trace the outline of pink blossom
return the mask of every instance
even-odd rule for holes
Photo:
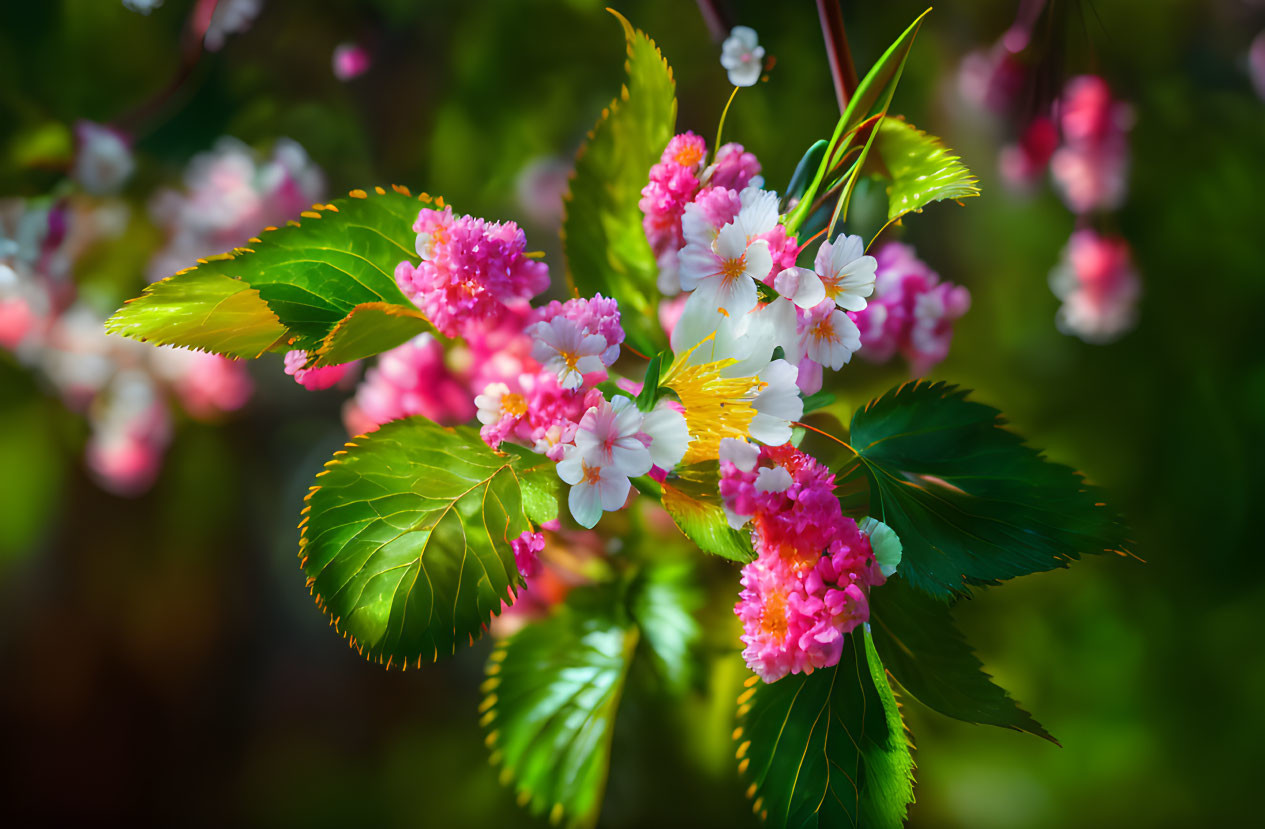
[[[1058,131],[1053,121],[1044,115],[1033,119],[1025,130],[1018,143],[1003,147],[1000,156],[1000,167],[1003,178],[1014,188],[1023,189],[1032,186],[1042,178],[1059,143]]]
[[[85,451],[85,458],[90,471],[104,489],[119,495],[133,496],[142,493],[151,486],[159,471],[163,454],[171,436],[171,420],[168,408],[151,379],[141,371],[129,370],[116,375],[104,397],[96,401],[90,414],[91,432]]]
[[[738,191],[745,189],[761,173],[761,166],[755,155],[745,151],[742,145],[735,143],[729,143],[720,147],[717,151],[714,163],[709,169],[710,177],[707,182],[708,186]]]
[[[566,388],[577,388],[586,383],[591,385],[606,378],[604,368],[614,364],[618,357],[625,334],[620,323],[620,315],[617,302],[597,294],[592,299],[576,298],[563,303],[555,300],[537,312],[538,321],[528,329],[533,339],[532,357],[559,375]]]
[[[511,541],[511,547],[514,553],[516,566],[524,579],[530,579],[537,575],[540,569],[539,553],[545,549],[545,536],[539,532],[525,531],[521,536]]]
[[[1265,100],[1265,31],[1261,31],[1252,41],[1248,54],[1248,65],[1250,77],[1257,94],[1261,99]]]
[[[395,277],[400,289],[421,308],[431,322],[445,335],[458,336],[473,326],[497,322],[506,311],[506,305],[529,299],[546,289],[549,283],[548,268],[544,263],[525,257],[526,241],[524,232],[513,222],[493,223],[469,216],[455,217],[450,206],[441,211],[423,208],[414,226],[421,263],[416,266],[405,260],[397,266]]]
[[[699,178],[707,153],[706,141],[691,131],[672,137],[663,151],[660,162],[651,167],[648,184],[643,188],[639,205],[644,215],[643,227],[656,257],[677,251],[684,245],[681,228],[681,217],[685,208],[699,188]]]
[[[1131,107],[1113,99],[1109,88],[1103,78],[1087,75],[1073,78],[1066,85],[1060,103],[1059,121],[1063,142],[1049,162],[1054,181],[1068,208],[1078,214],[1099,210],[1111,210],[1119,207],[1125,198],[1127,183],[1128,151],[1126,136],[1132,121]]]
[[[918,258],[911,247],[891,241],[876,253],[878,266],[874,294],[863,311],[850,314],[860,330],[862,356],[873,362],[885,362],[899,352],[906,358],[914,375],[921,376],[946,357],[951,343],[953,323],[969,310],[970,294],[964,287],[941,282],[937,274]]]
[[[293,376],[296,382],[311,391],[328,389],[336,385],[356,370],[358,362],[336,364],[310,369],[303,368],[308,358],[307,352],[302,350],[293,350],[286,353],[284,360],[284,370],[287,375]]]
[[[421,415],[435,422],[447,425],[463,423],[475,415],[475,407],[467,386],[445,366],[443,346],[429,334],[423,334],[381,355],[375,367],[369,369],[348,406],[344,416],[349,431],[356,434],[372,430],[389,421],[413,415]]]
[[[332,67],[335,77],[343,81],[350,80],[364,73],[370,68],[371,60],[368,50],[360,44],[352,43],[342,43],[335,47],[332,57]]]
[[[1063,301],[1056,318],[1059,331],[1076,336],[1089,343],[1100,344],[1112,341],[1132,328],[1136,320],[1136,305],[1141,292],[1140,280],[1133,263],[1129,246],[1123,238],[1104,236],[1089,228],[1073,232],[1060,262],[1050,275],[1051,290]]]
[[[844,636],[869,618],[868,590],[886,580],[876,563],[869,540],[852,519],[844,517],[834,493],[834,476],[813,458],[789,446],[760,448],[753,464],[735,447],[726,447],[721,466],[721,491],[727,511],[736,517],[750,516],[757,559],[743,567],[742,590],[735,611],[743,623],[744,660],[765,682],[773,682],[790,673],[806,673],[838,663]]]
[[[211,420],[223,414],[241,409],[251,397],[254,387],[245,363],[218,355],[187,349],[163,348],[155,355],[157,375],[169,383],[185,411],[196,419]]]

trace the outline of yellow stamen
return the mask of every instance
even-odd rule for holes
[[[527,412],[528,406],[526,399],[521,394],[511,393],[503,396],[501,400],[501,406],[503,413],[516,417],[520,417]]]
[[[723,259],[720,266],[720,273],[723,279],[728,283],[745,275],[746,267],[746,253],[734,259]]]
[[[676,393],[685,410],[684,415],[691,439],[683,460],[687,464],[718,459],[720,441],[725,438],[744,438],[748,436],[751,423],[757,413],[751,404],[755,396],[768,385],[754,377],[722,378],[721,372],[738,361],[732,358],[725,358],[695,365],[687,365],[688,358],[699,348],[710,343],[714,347],[714,333],[675,360],[661,382]]]

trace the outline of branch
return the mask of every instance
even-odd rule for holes
[[[817,7],[837,98],[841,113],[845,110],[858,85],[859,79],[850,52],[843,21],[839,0],[817,0]]]

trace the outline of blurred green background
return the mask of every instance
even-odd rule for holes
[[[1262,496],[1265,366],[1259,345],[1265,282],[1259,201],[1265,182],[1265,109],[1245,75],[1245,53],[1265,14],[1246,2],[1109,2],[1070,4],[1066,70],[1101,72],[1136,111],[1130,198],[1112,221],[1132,245],[1145,286],[1139,328],[1112,346],[1091,346],[1057,333],[1047,276],[1075,222],[1048,188],[1025,200],[1007,194],[997,178],[997,135],[956,96],[956,64],[966,51],[991,44],[1012,21],[1016,3],[990,0],[937,6],[922,30],[893,107],[958,150],[982,181],[983,197],[910,217],[906,237],[944,278],[969,286],[974,300],[936,377],[972,387],[1036,444],[1106,487],[1132,526],[1142,562],[1106,556],[981,592],[957,614],[988,668],[1064,744],[1061,749],[1019,733],[964,725],[907,703],[920,772],[911,826],[1010,827],[1251,824],[1265,722],[1265,585],[1260,545],[1249,540]],[[134,501],[102,494],[81,471],[82,425],[7,356],[0,358],[0,819],[9,826],[74,822],[296,826],[530,826],[487,764],[475,706],[485,643],[419,673],[388,673],[362,662],[313,607],[295,562],[299,502],[312,475],[343,439],[338,393],[308,394],[281,376],[279,358],[255,366],[260,390],[244,415],[216,427],[183,423],[154,491]],[[125,192],[137,204],[225,133],[261,146],[282,135],[298,140],[327,174],[331,192],[391,181],[443,195],[465,213],[523,219],[514,197],[517,174],[534,158],[571,155],[621,82],[623,53],[619,27],[596,0],[445,3],[404,0],[271,1],[251,29],[201,61],[181,91],[137,128],[138,173]],[[171,0],[146,17],[108,0],[0,4],[0,194],[34,196],[49,190],[61,173],[25,161],[75,118],[111,121],[152,97],[175,73],[189,1]],[[733,771],[730,740],[733,673],[719,672],[681,708],[642,700],[621,711],[603,825],[745,826],[753,821]],[[738,95],[725,131],[762,160],[769,186],[782,189],[803,150],[838,118],[814,6],[808,2],[726,4],[778,60],[768,82]],[[679,83],[679,125],[711,138],[729,89],[698,8],[682,0],[629,1],[619,9],[658,41]],[[925,6],[919,2],[843,3],[853,52],[861,72]],[[104,307],[138,291],[145,251],[135,260],[82,264]],[[351,38],[369,45],[375,63],[366,75],[344,84],[329,71],[333,46]],[[901,366],[845,368],[853,406],[903,379]],[[737,571],[708,562],[722,612]],[[561,274],[550,228],[524,224]]]

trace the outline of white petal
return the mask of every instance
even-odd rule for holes
[[[642,429],[652,440],[649,450],[654,465],[665,470],[671,470],[682,460],[691,438],[683,415],[671,407],[661,404],[645,416]]]
[[[567,446],[564,450],[563,459],[558,462],[557,471],[561,480],[568,484],[576,485],[583,479],[584,475],[582,460],[582,452],[572,446]]]
[[[700,280],[718,273],[719,264],[709,242],[707,246],[689,244],[681,251],[678,262],[678,272],[682,290],[688,291],[694,289]]]
[[[628,478],[604,469],[596,488],[599,494],[601,507],[609,512],[622,508],[628,497],[631,486]]]
[[[719,232],[712,246],[715,254],[723,260],[734,260],[738,259],[748,252],[747,236],[743,229],[735,221],[724,226]],[[719,266],[714,272],[719,272]]]
[[[757,475],[755,489],[759,492],[785,492],[794,482],[789,472],[783,466],[776,466],[771,468],[767,467],[761,468]]]
[[[585,528],[593,528],[601,517],[603,511],[598,487],[587,483],[572,485],[568,497],[568,504],[575,521]]]
[[[740,529],[750,520],[751,516],[746,516],[733,512],[728,505],[724,505],[723,507],[727,522],[732,529]]]
[[[778,193],[748,186],[740,195],[742,206],[736,221],[748,239],[772,231],[777,225],[779,213],[778,208]]]
[[[749,472],[754,469],[758,460],[759,452],[758,447],[744,440],[732,438],[723,438],[719,445],[719,461],[733,463],[741,472]]]
[[[819,276],[813,271],[805,268],[793,267],[781,271],[775,279],[775,289],[781,294],[792,301],[800,308],[808,309],[820,303],[825,297],[825,288]]]
[[[756,240],[747,248],[745,273],[753,279],[761,281],[768,275],[773,265],[772,257],[766,240]]]
[[[843,271],[846,266],[863,256],[864,252],[864,243],[859,235],[846,236],[841,234],[835,238],[831,255],[831,271],[837,273]]]
[[[749,428],[749,433],[752,438],[771,446],[777,446],[787,443],[791,438],[792,430],[787,420],[775,417],[761,412],[754,417]]]

